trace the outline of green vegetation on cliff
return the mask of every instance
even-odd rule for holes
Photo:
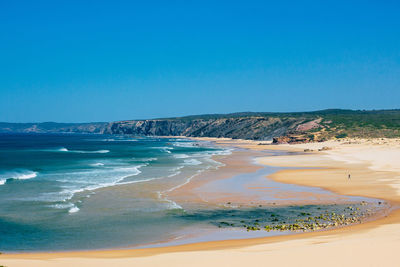
[[[0,132],[43,132],[47,133],[56,132],[89,133],[126,134],[137,135],[176,136],[201,137],[225,137],[237,139],[266,140],[273,140],[278,143],[288,142],[288,143],[316,141],[322,141],[330,139],[351,137],[370,138],[379,138],[384,137],[389,138],[400,137],[400,110],[351,110],[330,109],[321,111],[282,113],[258,112],[246,112],[227,114],[213,114],[143,120],[134,120],[106,123],[65,124],[53,123],[28,123],[24,124],[10,123],[0,123]]]
[[[253,112],[247,112],[227,114],[212,114],[170,118],[163,118],[151,120],[136,120],[111,123],[108,133],[151,135],[178,135],[198,137],[225,137],[258,140],[270,140],[275,138],[275,142],[297,142],[320,141],[336,138],[355,137],[366,138],[389,137],[387,138],[400,137],[400,110],[375,110],[371,111],[330,109],[321,111],[307,112],[279,113]]]

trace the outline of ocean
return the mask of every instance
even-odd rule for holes
[[[164,213],[181,207],[173,201],[163,197],[162,192],[187,182],[192,176],[210,168],[216,168],[221,164],[211,159],[213,155],[230,153],[227,151],[202,143],[181,139],[95,135],[51,134],[1,134],[0,142],[0,250],[68,250],[130,245],[142,242],[154,241],[169,235],[164,231],[178,228],[183,223],[173,217],[167,218]],[[133,190],[127,194],[121,188],[136,184],[141,191]],[[149,186],[157,180],[157,187]],[[93,197],[98,193],[105,197]],[[156,230],[160,227],[164,228],[160,233]],[[149,184],[146,192],[145,183]]]
[[[180,187],[206,171],[220,168],[223,164],[215,160],[214,156],[231,154],[233,149],[218,147],[209,142],[172,138],[71,134],[0,134],[0,251],[7,252],[38,251],[59,251],[132,247],[149,244],[159,244],[163,241],[176,240],[184,233],[188,234],[205,229],[208,233],[223,228],[229,236],[219,236],[223,239],[235,236],[250,237],[255,235],[247,234],[246,225],[255,225],[273,223],[280,217],[287,222],[294,222],[299,219],[325,212],[347,212],[345,204],[273,207],[239,207],[201,205],[184,207],[182,203],[177,203],[168,198],[168,192]],[[252,178],[247,176],[237,176],[240,181]],[[230,191],[229,186],[220,183],[218,186]],[[259,172],[260,179],[265,179],[265,172]],[[359,205],[360,210],[365,209],[363,205]],[[307,189],[297,187],[302,191]],[[213,234],[214,238],[219,234]]]

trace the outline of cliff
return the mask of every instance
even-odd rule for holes
[[[217,114],[146,120],[135,120],[115,122],[109,124],[104,132],[112,134],[122,134],[160,136],[216,137],[224,137],[236,139],[265,140],[271,140],[275,143],[299,143],[321,141],[335,138],[354,137],[368,138],[373,137],[400,137],[400,110],[357,111],[332,109],[312,112],[282,113],[250,113]]]
[[[162,136],[166,136],[170,135],[177,136],[200,137],[225,137],[237,139],[270,140],[276,136],[284,135],[294,129],[304,121],[303,119],[289,118],[284,119],[273,117],[268,118],[258,117],[242,117],[237,118],[204,119],[184,120],[174,120],[170,119],[162,120],[148,120],[126,121],[111,123],[106,132],[113,134],[151,135]]]
[[[106,123],[102,122],[94,123],[0,123],[0,132],[35,133],[77,133],[122,134],[152,136],[177,136],[200,137],[224,137],[236,139],[265,140],[271,140],[275,143],[299,143],[321,141],[337,138],[352,137],[368,138],[373,137],[400,137],[400,110],[385,110],[361,111],[333,109],[311,112],[281,113],[271,113],[253,112],[225,114],[216,114],[144,120],[134,120]]]

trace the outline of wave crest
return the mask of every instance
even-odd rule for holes
[[[8,182],[6,181],[15,180],[24,180],[31,179],[37,177],[38,173],[38,172],[33,171],[29,170],[11,170],[13,171],[9,171],[1,173],[0,174],[0,185],[3,185]]]
[[[93,167],[103,166],[106,164],[99,162],[95,163],[89,165]]]
[[[64,147],[60,148],[53,151],[60,152],[79,153],[89,153],[87,154],[94,153],[98,153],[102,154],[111,152],[109,151],[111,150],[96,150],[92,151],[88,150],[70,150]],[[54,150],[49,150],[52,151]]]

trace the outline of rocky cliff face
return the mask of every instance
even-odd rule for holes
[[[305,122],[305,118],[296,118],[290,117],[286,118],[272,117],[236,117],[232,118],[215,118],[205,119],[201,118],[193,119],[184,119],[180,118],[172,119],[138,120],[124,121],[108,123],[70,123],[0,123],[0,132],[25,133],[72,133],[123,134],[152,136],[177,136],[200,137],[226,137],[236,139],[267,140],[280,136],[285,136],[290,133],[297,132],[305,127],[309,127],[310,122]]]
[[[297,127],[304,123],[305,119],[301,118],[256,117],[239,117],[237,118],[198,119],[185,120],[177,119],[149,120],[141,120],[125,121],[110,123],[105,131],[106,133],[115,134],[149,135],[166,136],[210,137],[225,137],[237,139],[266,140],[272,140],[273,137],[285,135],[290,132],[295,131]]]
[[[11,132],[58,133],[62,132],[77,133],[89,133],[124,134],[154,136],[177,136],[200,137],[224,137],[236,139],[265,140],[271,140],[275,143],[301,143],[313,141],[322,141],[337,138],[351,137],[372,138],[382,137],[395,138],[400,138],[400,110],[357,111],[332,109],[312,112],[278,113],[265,113],[261,112],[255,113],[250,112],[226,114],[214,114],[161,119],[120,121],[108,123],[37,123],[0,123],[0,132]]]

